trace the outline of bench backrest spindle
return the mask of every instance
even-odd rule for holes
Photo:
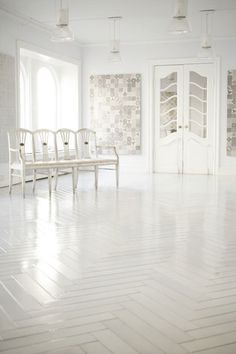
[[[39,129],[33,132],[33,145],[34,157],[34,161],[45,161],[56,160],[56,143],[55,132],[52,131],[47,129]]]
[[[67,160],[76,159],[78,155],[77,152],[77,143],[76,134],[73,130],[67,129],[61,129],[56,132],[57,156],[57,160]]]
[[[77,134],[78,153],[79,157],[79,158],[88,159],[94,158],[97,156],[96,147],[96,132],[90,129],[84,128],[83,129],[79,129],[76,134]]]

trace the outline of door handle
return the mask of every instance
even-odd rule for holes
[[[182,125],[179,125],[178,128],[181,129],[182,127]]]
[[[190,127],[187,125],[185,125],[185,129],[188,129]]]

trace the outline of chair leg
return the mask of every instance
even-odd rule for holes
[[[76,189],[78,187],[79,173],[79,168],[76,168]]]
[[[76,179],[75,172],[76,168],[72,168],[72,179],[73,193],[75,193],[76,187]]]
[[[118,189],[119,185],[119,164],[116,164],[116,186]]]
[[[12,192],[12,186],[13,178],[12,174],[13,170],[11,169],[9,169],[9,194],[13,193]]]
[[[77,189],[78,179],[78,168],[76,168],[74,169],[75,175],[75,189]]]
[[[51,179],[52,179],[51,176],[51,171],[49,168],[48,173],[48,178],[49,192],[50,197],[51,195],[52,190],[52,186]]]
[[[94,166],[95,176],[95,188],[97,191],[98,187],[98,166],[96,166],[98,165]]]
[[[24,199],[25,197],[25,171],[23,168],[21,171],[21,175],[22,189],[22,195]]]
[[[36,184],[37,175],[37,171],[35,170],[33,170],[33,192],[35,192]]]
[[[56,168],[55,171],[55,175],[54,176],[55,180],[54,189],[55,191],[57,189],[58,181],[58,168]]]

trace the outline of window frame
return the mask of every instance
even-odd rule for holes
[[[21,50],[27,50],[35,53],[40,56],[47,56],[57,60],[63,61],[68,64],[72,64],[77,66],[77,70],[78,76],[77,74],[78,92],[78,121],[77,119],[78,128],[81,128],[83,126],[82,113],[82,99],[81,95],[82,79],[81,62],[80,58],[76,59],[72,57],[59,54],[46,49],[40,48],[34,45],[18,40],[16,43],[16,99],[17,103],[16,122],[16,128],[20,128],[21,123],[20,110],[20,77],[21,55]],[[32,115],[31,108],[28,113],[30,118]],[[30,82],[28,85],[29,96],[30,94]],[[58,101],[60,101],[60,92],[58,95]],[[58,111],[58,104],[57,109]],[[50,64],[47,65],[50,66]]]

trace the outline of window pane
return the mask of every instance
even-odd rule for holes
[[[50,70],[44,67],[38,71],[37,80],[37,128],[57,129],[57,93],[55,80]]]
[[[20,71],[20,126],[23,128],[28,128],[26,122],[26,107],[25,103],[26,97],[26,89],[25,80],[22,71]]]

